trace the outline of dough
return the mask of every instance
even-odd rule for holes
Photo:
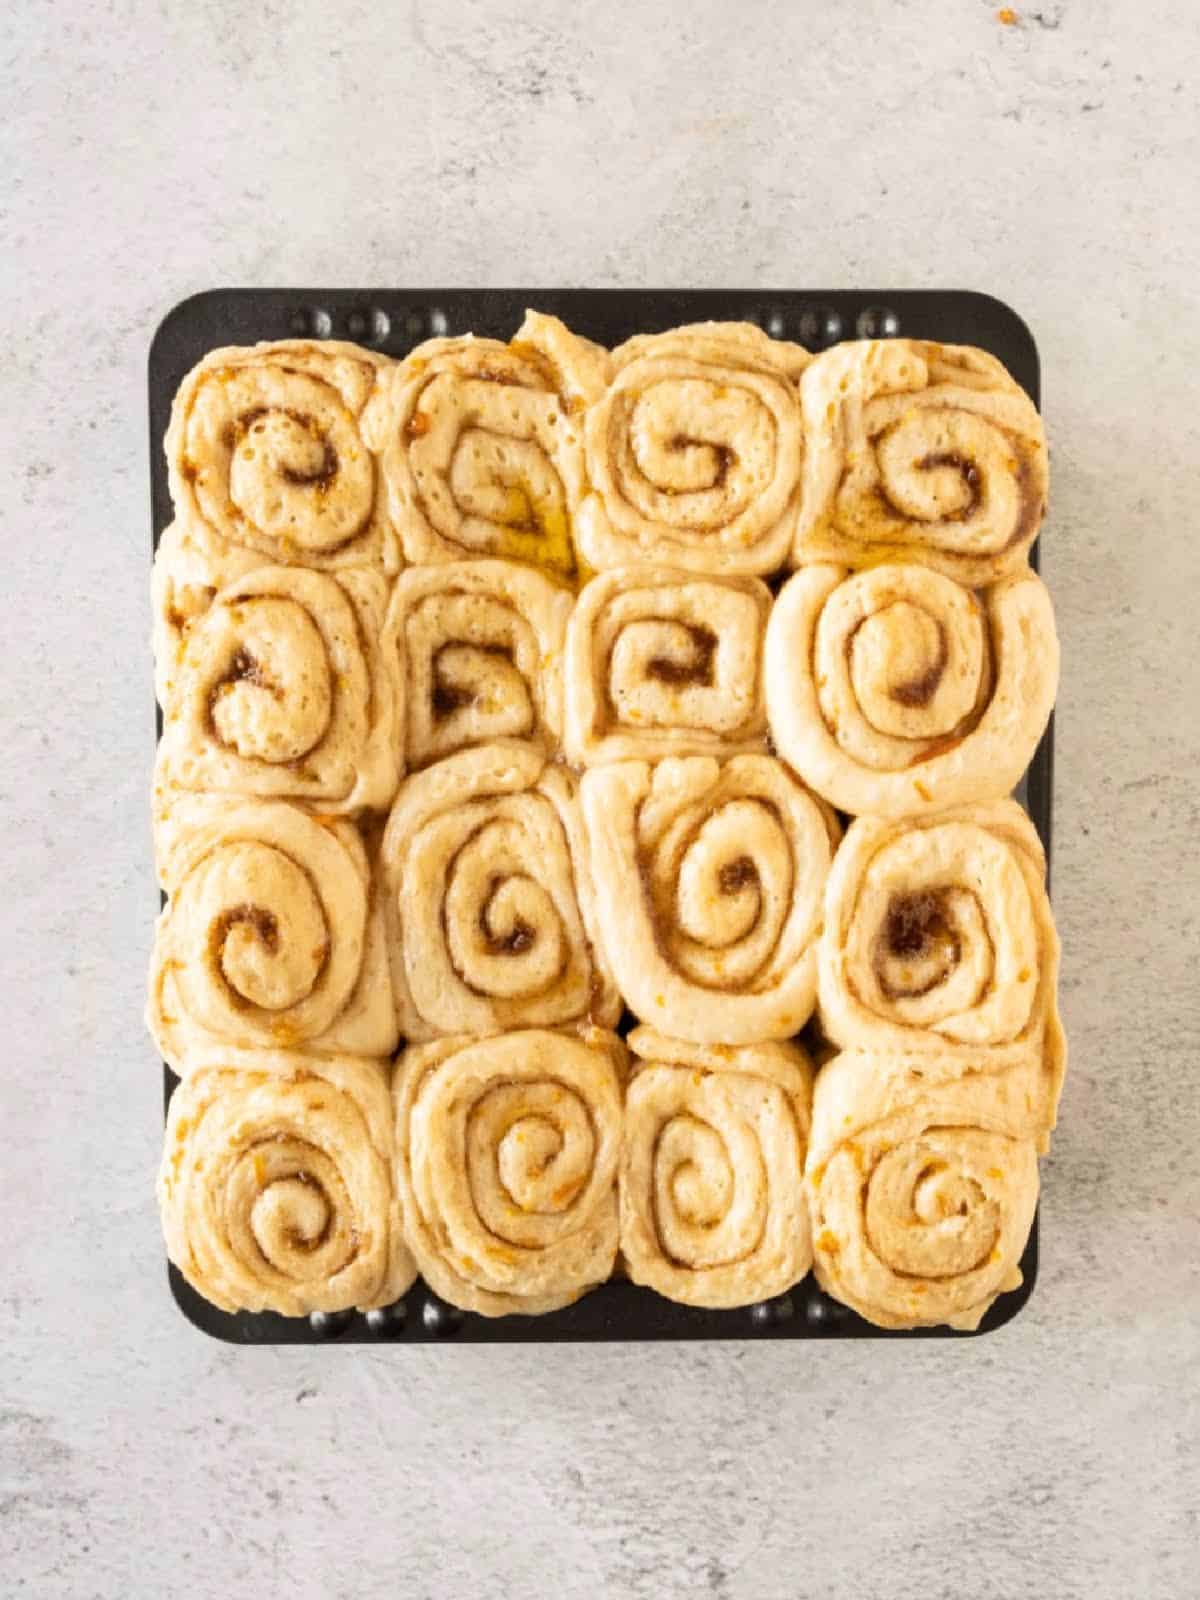
[[[527,743],[499,742],[459,752],[405,781],[387,824],[382,850],[382,886],[392,973],[403,1033],[412,1041],[441,1035],[590,1022],[612,1027],[620,1017],[621,1001],[597,946],[590,872],[573,776]]]
[[[729,754],[766,748],[762,667],[763,634],[771,604],[770,590],[756,578],[708,577],[662,566],[619,568],[591,579],[577,602],[567,631],[565,749],[576,764],[677,755]]]
[[[802,460],[801,416],[795,384],[810,358],[799,346],[774,341],[751,323],[702,323],[633,338],[612,353],[607,391],[588,411],[586,425],[588,474],[592,490],[579,515],[578,543],[588,562],[597,570],[652,560],[710,574],[765,574],[782,565],[794,540]]]
[[[701,1043],[745,1044],[791,1036],[811,1015],[816,990],[816,943],[821,927],[822,899],[837,830],[831,814],[782,764],[766,756],[742,755],[720,763],[714,758],[667,758],[655,766],[634,761],[590,769],[582,779],[582,798],[598,889],[599,918],[605,950],[626,1001],[642,1020],[675,1038]]]
[[[800,382],[807,447],[801,514],[793,554],[794,565],[824,560],[854,566],[881,560],[908,560],[925,564],[965,584],[983,585],[1023,568],[1044,514],[1048,487],[1048,463],[1044,431],[1035,405],[995,357],[971,347],[893,339],[842,343],[814,359]]]
[[[591,1028],[580,1037],[542,1030],[520,1031],[486,1039],[451,1037],[405,1051],[396,1075],[396,1174],[407,1235],[425,1281],[449,1303],[489,1316],[544,1313],[565,1306],[611,1274],[618,1233],[617,1187],[624,1050],[616,1036]]]
[[[1027,570],[976,594],[943,575],[913,564],[888,564],[857,573],[826,565],[807,566],[789,580],[776,601],[766,633],[766,694],[772,738],[780,755],[817,791],[843,812],[895,816],[1008,795],[1026,770],[1048,722],[1057,688],[1059,652],[1050,597],[1037,575]]]
[[[391,1173],[392,1117],[385,1066],[375,1061],[234,1050],[203,1057],[173,1094],[157,1191],[169,1256],[198,1293],[223,1310],[274,1311],[288,1316],[392,1304],[412,1283],[416,1269],[402,1238]]]
[[[960,1073],[951,1064],[931,1073],[929,1056],[861,1049],[833,1058],[817,1076],[806,1176],[812,1211],[815,1274],[822,1288],[880,1328],[908,1328],[946,1324],[963,1331],[975,1328],[998,1295],[1021,1285],[1019,1265],[1035,1213],[1038,1191],[1036,1124],[1028,1114],[1029,1066],[1020,1063],[998,1073]]]
[[[467,747],[505,738],[531,739],[548,752],[556,747],[562,735],[562,657],[565,631],[573,600],[570,591],[527,566],[499,560],[480,560],[409,569],[395,583],[384,644],[403,685],[404,753],[410,768],[417,768]]]
[[[631,1278],[680,1303],[709,1307],[740,1307],[783,1293],[807,1273],[812,1257],[808,1206],[802,1179],[811,1110],[812,1067],[795,1044],[767,1043],[742,1047],[700,1046],[666,1038],[645,1026],[629,1035],[636,1068],[627,1090],[621,1176],[621,1249]]]

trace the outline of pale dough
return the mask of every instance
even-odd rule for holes
[[[612,353],[607,390],[586,416],[587,466],[591,491],[579,515],[578,542],[585,559],[597,570],[650,560],[706,573],[763,574],[782,566],[795,534],[803,456],[801,416],[796,383],[810,358],[799,346],[774,341],[751,323],[702,323],[633,338]]]
[[[976,348],[893,339],[843,343],[815,358],[800,380],[807,448],[801,513],[792,557],[796,566],[819,560],[856,566],[883,560],[912,560],[969,584],[982,585],[1023,568],[1044,514],[1048,488],[1048,462],[1043,424],[1034,404],[996,358]]]
[[[811,1108],[812,1068],[805,1054],[793,1044],[767,1043],[739,1047],[690,1045],[641,1026],[629,1036],[636,1066],[627,1091],[621,1174],[621,1251],[632,1279],[679,1303],[710,1307],[742,1307],[783,1293],[803,1277],[812,1263],[811,1235],[803,1172]]]
[[[568,758],[579,765],[672,755],[731,754],[765,749],[766,722],[762,660],[763,635],[771,605],[771,593],[759,579],[706,576],[666,566],[619,568],[591,579],[578,599],[568,627],[565,663],[565,747]]]
[[[620,1015],[621,1001],[599,948],[590,868],[573,775],[530,744],[503,741],[462,751],[404,781],[389,819],[382,846],[382,891],[392,972],[402,1031],[412,1041],[443,1035],[589,1022],[612,1027]]]
[[[157,1191],[169,1256],[196,1290],[222,1310],[274,1311],[288,1316],[392,1304],[415,1278],[415,1266],[403,1240],[392,1178],[393,1121],[385,1063],[344,1057],[321,1059],[275,1051],[232,1051],[203,1056],[175,1091],[170,1105]]]
[[[887,564],[856,573],[828,565],[807,566],[789,580],[774,604],[766,638],[766,692],[771,734],[780,755],[818,792],[843,812],[895,816],[1008,795],[1026,770],[1049,720],[1058,684],[1059,652],[1051,600],[1038,575],[1026,570],[976,594],[938,572],[913,564]]]
[[[612,1273],[618,1239],[617,1173],[621,1141],[624,1048],[613,1034],[589,1028],[579,1036],[542,1030],[519,1031],[486,1039],[451,1037],[405,1051],[396,1072],[396,1176],[407,1236],[423,1277],[435,1292],[454,1305],[489,1316],[544,1313],[567,1305]]]

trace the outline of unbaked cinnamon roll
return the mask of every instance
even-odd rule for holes
[[[908,560],[927,565],[968,585],[984,585],[1023,568],[1044,514],[1049,483],[1045,434],[1035,405],[996,358],[975,348],[893,339],[845,343],[816,357],[800,380],[806,441],[803,501],[794,552],[795,564],[822,561],[855,566],[880,560]]]
[[[565,630],[572,606],[571,592],[531,568],[513,562],[483,560],[409,569],[395,583],[384,646],[402,680],[404,754],[411,770],[470,746],[505,738],[527,739],[550,751],[562,734],[562,658]]]
[[[832,815],[782,764],[766,756],[742,755],[720,763],[712,758],[668,758],[655,766],[632,761],[589,769],[582,779],[582,798],[597,883],[599,920],[604,947],[625,999],[639,1017],[670,1036],[699,1043],[749,1044],[796,1034],[811,1014],[816,992],[816,942],[821,928],[822,900],[837,831]]]
[[[770,591],[756,578],[706,577],[674,568],[646,566],[616,569],[593,578],[581,593],[568,626],[565,665],[565,747],[569,760],[581,764],[672,755],[730,754],[764,749],[766,721],[763,694],[762,639],[771,603]]]
[[[621,1002],[598,948],[591,876],[573,776],[527,743],[499,742],[459,752],[403,782],[389,819],[382,845],[382,884],[391,966],[402,1031],[412,1041],[456,1033],[483,1034],[506,1029],[591,1022],[612,1027],[620,1016]]]
[[[392,1180],[392,1113],[384,1065],[373,1061],[236,1050],[203,1058],[173,1093],[157,1190],[168,1253],[193,1288],[223,1311],[274,1311],[288,1316],[390,1304],[410,1286],[416,1271],[402,1236]]]
[[[832,1059],[817,1076],[806,1177],[811,1203],[815,1275],[823,1289],[877,1326],[896,1329],[945,1324],[964,1331],[975,1329],[997,1297],[1023,1281],[1019,1265],[1035,1214],[1038,1191],[1036,1124],[1028,1116],[1027,1076],[1019,1064],[999,1073],[930,1072],[936,1057],[858,1049]]]
[[[392,365],[386,358],[348,343],[294,340],[213,350],[186,376],[175,398],[165,442],[171,492],[177,516],[207,560],[219,565],[231,552],[252,552],[260,564],[295,564],[324,569],[363,565],[391,573],[400,566],[399,545],[383,508],[376,461],[364,437],[364,415],[380,374]]]
[[[740,1047],[688,1045],[641,1026],[628,1039],[637,1063],[627,1091],[621,1177],[621,1251],[632,1279],[677,1302],[704,1307],[741,1307],[782,1293],[807,1273],[813,1255],[803,1172],[811,1109],[812,1068],[795,1044],[769,1043]]]
[[[323,574],[294,567],[264,567],[222,589],[194,622],[187,625],[177,660],[164,684],[166,714],[159,752],[159,780],[168,788],[310,800],[332,813],[386,806],[395,793],[400,769],[395,661],[378,644],[388,592],[382,575],[361,568]]]
[[[396,1173],[407,1236],[425,1281],[449,1303],[489,1316],[544,1313],[565,1306],[611,1274],[618,1242],[617,1176],[622,1124],[623,1049],[616,1036],[592,1028],[580,1036],[541,1030],[520,1031],[483,1039],[452,1037],[406,1050],[396,1072]]]
[[[855,573],[833,566],[807,566],[789,581],[776,601],[766,633],[766,693],[772,737],[781,756],[816,790],[842,811],[890,816],[1008,795],[1028,766],[1049,719],[1058,683],[1058,645],[1050,596],[1036,574],[1026,570],[976,594],[938,572],[913,564],[890,564]]]
[[[382,456],[392,514],[410,563],[425,564],[492,555],[526,561],[570,580],[577,572],[573,523],[585,487],[581,412],[603,387],[604,352],[568,331],[558,320],[531,311],[511,344],[472,336],[433,339],[415,348],[388,378],[380,406],[372,410],[371,437]]]
[[[820,1019],[828,1036],[843,1047],[939,1056],[949,1044],[979,1053],[977,1066],[995,1069],[1034,1057],[1041,1063],[1035,1118],[1045,1134],[1052,1128],[1066,1059],[1057,1007],[1059,944],[1045,890],[1045,858],[1035,828],[1015,801],[1002,800],[894,821],[861,817],[850,826],[834,861],[825,898],[825,924],[820,946]]]
[[[612,353],[608,388],[586,416],[587,460],[591,491],[579,517],[579,545],[588,562],[597,570],[655,560],[709,574],[766,574],[782,565],[795,536],[802,458],[801,417],[795,382],[811,358],[798,346],[775,341],[749,323],[703,323],[631,339]]]
[[[185,1074],[194,1060],[223,1047],[269,1047],[381,1057],[395,1049],[399,1032],[389,982],[381,912],[372,883],[367,851],[354,825],[286,803],[175,795],[158,823],[159,867],[168,900],[158,922],[150,979],[147,1022],[166,1061]]]

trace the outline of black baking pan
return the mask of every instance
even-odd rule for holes
[[[1032,334],[1017,313],[997,298],[973,291],[458,289],[215,289],[185,299],[167,314],[154,336],[148,360],[153,536],[155,547],[172,514],[162,442],[174,393],[186,372],[212,348],[294,337],[346,339],[398,358],[429,336],[472,332],[507,340],[517,331],[527,306],[558,315],[577,332],[610,347],[632,336],[705,319],[753,321],[775,337],[797,341],[815,352],[847,338],[903,336],[979,346],[997,356],[1037,402],[1040,398],[1038,353]],[[1005,1325],[1026,1305],[1037,1279],[1038,1221],[1036,1217],[1022,1260],[1023,1285],[994,1303],[974,1335],[943,1328],[895,1332],[879,1330],[823,1293],[810,1275],[786,1295],[744,1309],[717,1311],[681,1306],[624,1281],[612,1280],[564,1310],[538,1317],[489,1318],[460,1312],[434,1297],[419,1279],[400,1304],[368,1314],[346,1312],[291,1319],[271,1313],[225,1313],[210,1305],[169,1265],[170,1288],[184,1315],[204,1333],[238,1344],[306,1344],[323,1342],[416,1343],[451,1339],[472,1342],[785,1338],[973,1338]],[[1052,721],[1017,792],[1050,852],[1053,727]],[[176,1080],[165,1068],[168,1101]]]

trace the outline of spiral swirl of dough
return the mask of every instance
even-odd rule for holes
[[[1027,570],[976,595],[938,572],[910,564],[881,566],[855,574],[831,566],[808,566],[790,580],[777,599],[766,633],[766,693],[772,736],[780,754],[818,792],[842,811],[892,816],[1009,794],[1026,769],[1049,719],[1058,681],[1058,646],[1050,598],[1037,575]]]
[[[794,382],[810,359],[800,347],[773,341],[752,324],[704,323],[632,339],[612,353],[609,386],[586,418],[588,472],[592,490],[579,516],[579,545],[588,562],[599,570],[652,559],[704,573],[764,574],[782,565],[795,533],[802,460],[801,412]]]
[[[1049,483],[1044,430],[1035,405],[995,357],[976,349],[905,340],[883,340],[842,344],[816,358],[800,381],[807,445],[802,509],[794,554],[795,562],[830,561],[855,566],[883,558],[923,563],[969,585],[982,585],[1023,568],[1044,514]]]
[[[771,603],[770,591],[756,578],[707,578],[678,569],[648,566],[613,570],[590,580],[577,602],[568,628],[565,664],[565,747],[569,760],[581,764],[672,755],[716,755],[763,750],[766,721],[763,694],[762,639]]]
[[[167,684],[163,740],[159,752],[159,777],[165,785],[183,789],[315,800],[332,813],[390,804],[399,779],[395,665],[379,649],[379,635],[387,602],[386,582],[380,574],[360,569],[327,574],[290,567],[266,567],[222,590],[186,632],[181,658]]]
[[[557,743],[562,731],[562,656],[565,631],[573,600],[569,591],[530,568],[512,562],[481,560],[410,569],[397,580],[389,612],[384,647],[397,665],[403,682],[405,749],[408,766],[415,769],[464,748],[504,738],[528,739],[549,750]]]
[[[889,820],[860,817],[848,830],[829,876],[820,953],[820,1017],[827,1034],[842,1047],[939,1055],[952,1044],[983,1053],[996,1068],[1034,1055],[1042,1062],[1038,1119],[1046,1132],[1052,1127],[1065,1063],[1065,1049],[1057,1009],[1058,940],[1045,891],[1045,858],[1033,824],[1015,801],[1005,800],[930,815]]]
[[[402,1238],[391,1176],[392,1116],[384,1066],[372,1061],[237,1050],[204,1059],[175,1091],[170,1104],[158,1193],[169,1256],[199,1293],[222,1310],[274,1311],[288,1316],[390,1304],[410,1286],[416,1271]]]
[[[583,1038],[532,1029],[484,1039],[453,1037],[407,1050],[396,1076],[396,1171],[407,1235],[425,1281],[450,1303],[491,1317],[511,1313],[538,1314],[564,1307],[611,1274],[618,1242],[617,1174],[621,1140],[623,1049],[614,1035],[592,1028]]]
[[[629,1044],[637,1059],[627,1092],[621,1176],[621,1249],[632,1279],[677,1302],[706,1307],[740,1307],[784,1292],[808,1272],[812,1257],[808,1209],[802,1179],[811,1108],[812,1070],[802,1051],[792,1044],[768,1043],[737,1048],[690,1045],[641,1026],[630,1035]]]
[[[744,755],[719,763],[713,758],[669,758],[652,767],[637,761],[589,769],[582,781],[583,805],[597,881],[604,886],[598,911],[605,950],[625,999],[637,1014],[673,1037],[700,1043],[744,1044],[784,1038],[799,1030],[811,1013],[816,990],[816,941],[820,931],[822,898],[837,830],[830,813],[782,764],[766,756]]]
[[[996,1074],[947,1072],[930,1077],[930,1057],[865,1049],[844,1054],[829,1062],[817,1077],[806,1176],[812,1215],[816,1277],[824,1289],[878,1327],[907,1328],[945,1324],[964,1331],[976,1328],[998,1295],[1021,1285],[1020,1261],[1035,1214],[1038,1190],[1036,1126],[1028,1116],[1027,1074],[1020,1064]]]
[[[434,339],[419,346],[394,370],[386,386],[384,403],[372,415],[372,439],[381,452],[392,512],[410,563],[425,564],[496,555],[529,562],[571,579],[577,570],[572,525],[585,488],[581,413],[602,386],[602,353],[552,319],[531,312],[511,344],[472,336]]]
[[[151,969],[148,1024],[167,1062],[185,1074],[198,1054],[221,1046],[270,1046],[383,1057],[396,1047],[398,1032],[388,977],[380,909],[375,903],[366,848],[351,823],[321,819],[286,803],[175,796],[159,833],[161,877],[169,898],[159,920]]]
[[[212,351],[186,376],[176,396],[165,440],[171,492],[178,516],[215,560],[230,549],[251,551],[270,562],[325,568],[366,565],[394,573],[400,563],[396,538],[380,508],[377,463],[363,435],[378,376],[392,365],[383,357],[353,345],[333,342],[286,341]]]
[[[460,752],[405,781],[389,819],[382,846],[383,891],[392,972],[402,1031],[412,1041],[453,1033],[481,1034],[512,1028],[584,1022],[612,1026],[620,1015],[620,998],[598,953],[590,872],[572,775],[527,744],[499,742]]]

